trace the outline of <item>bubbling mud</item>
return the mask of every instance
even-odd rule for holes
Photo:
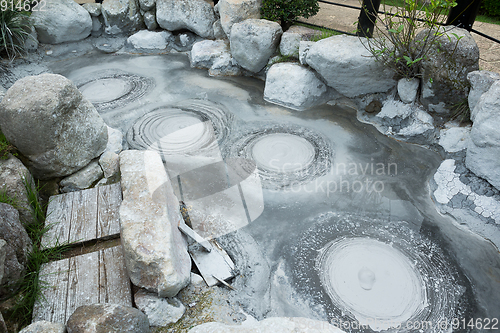
[[[450,321],[467,311],[468,306],[463,298],[467,283],[443,252],[440,247],[427,238],[407,227],[404,222],[392,222],[356,215],[327,213],[314,218],[314,225],[300,236],[291,253],[292,259],[291,267],[295,286],[302,295],[312,296],[316,302],[324,304],[331,322],[342,320],[349,322],[355,322],[374,331],[405,332],[414,332],[413,323],[428,323],[425,332],[447,332],[450,327]],[[309,269],[315,267],[314,273]]]
[[[93,73],[84,78],[75,81],[75,83],[84,96],[95,106],[98,111],[104,111],[124,107],[130,103],[142,97],[155,86],[155,81],[151,78],[129,73],[125,73],[118,70],[108,70],[103,72]]]
[[[307,183],[327,173],[330,169],[333,156],[333,151],[329,142],[324,136],[307,128],[291,125],[253,123],[230,140],[224,147],[223,153],[224,157],[239,157],[253,160],[256,164],[264,187],[272,189],[280,189],[295,185]]]
[[[127,133],[127,141],[132,149],[152,149],[157,151],[163,156],[183,153],[188,154],[194,154],[225,140],[229,132],[232,115],[216,103],[202,100],[186,100],[172,106],[159,107],[145,114],[136,120]]]

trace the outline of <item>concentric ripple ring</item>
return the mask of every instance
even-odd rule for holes
[[[436,243],[409,228],[404,221],[393,222],[361,215],[329,212],[310,219],[312,226],[298,237],[290,254],[290,265],[295,287],[301,295],[312,298],[324,307],[330,320],[343,320],[351,323],[355,322],[368,327],[374,331],[414,332],[411,324],[426,322],[433,324],[424,332],[448,332],[441,327],[450,327],[452,318],[458,318],[469,312],[471,305],[465,293],[469,285],[465,277],[459,273],[457,269]]]
[[[130,73],[123,73],[117,70],[93,74],[86,79],[81,79],[75,82],[75,83],[84,96],[95,106],[98,111],[102,111],[124,107],[128,104],[142,97],[154,87],[155,83],[153,79]]]
[[[172,106],[158,107],[138,118],[127,133],[127,141],[132,149],[153,149],[164,155],[187,154],[195,154],[224,140],[229,133],[232,114],[226,111],[221,105],[203,100],[187,100]]]
[[[264,187],[272,189],[280,189],[302,184],[309,182],[327,173],[332,163],[333,150],[328,139],[321,134],[307,128],[295,125],[252,123],[249,127],[236,137],[231,138],[224,147],[223,154],[226,158],[247,158],[255,161]]]

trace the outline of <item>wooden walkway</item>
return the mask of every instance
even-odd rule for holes
[[[119,235],[120,229],[118,209],[122,200],[121,188],[120,184],[114,184],[112,185],[99,187],[81,191],[67,193],[51,197],[48,208],[47,213],[46,225],[50,225],[51,227],[42,239],[42,248],[49,248],[66,243],[78,243],[96,239],[101,239]]]
[[[40,272],[39,278],[44,287],[42,291],[42,296],[35,305],[33,315],[33,321],[45,320],[65,324],[71,315],[79,306],[96,303],[112,303],[132,306],[131,286],[124,263],[122,245],[117,246],[49,263],[43,266]],[[87,190],[64,194],[52,197],[48,209],[49,214],[46,223],[53,225],[42,241],[43,245],[47,248],[66,241],[73,242],[80,242],[105,238],[119,234],[120,228],[118,210],[122,199],[120,184],[116,184]]]

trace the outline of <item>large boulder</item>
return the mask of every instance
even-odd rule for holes
[[[315,72],[296,63],[279,63],[272,65],[267,74],[264,93],[264,98],[266,101],[301,111],[317,105],[322,104],[327,101],[329,89],[316,75]]]
[[[70,333],[133,333],[150,333],[149,322],[147,316],[139,310],[135,308],[122,305],[112,304],[107,303],[105,304],[98,304],[86,305],[78,307],[70,317],[67,322],[67,332]]]
[[[224,32],[227,36],[229,38],[231,34],[231,31],[233,24],[241,22],[247,19],[260,19],[260,12],[261,0],[220,0],[217,5],[220,17],[220,23]]]
[[[0,191],[4,192],[10,197],[15,199],[21,222],[24,224],[29,224],[33,221],[32,214],[32,208],[29,201],[26,185],[30,185],[34,189],[34,182],[32,177],[28,170],[19,159],[11,155],[6,160],[0,159]]]
[[[204,38],[213,38],[214,34],[213,25],[216,20],[215,14],[212,5],[204,0],[157,0],[156,7],[156,18],[159,26],[164,29],[172,31],[187,29]]]
[[[358,37],[343,35],[338,35],[318,41],[309,48],[305,61],[308,65],[314,69],[322,76],[329,86],[345,96],[351,98],[370,93],[386,92],[395,86],[397,82],[393,79],[394,73],[376,61],[367,50]]]
[[[0,238],[6,242],[3,247],[5,253],[5,257],[3,265],[3,276],[0,282],[0,298],[9,294],[15,290],[16,284],[23,276],[26,267],[28,254],[31,250],[32,243],[26,231],[20,221],[18,211],[8,204],[0,203]]]
[[[299,57],[299,46],[302,39],[302,37],[300,34],[286,31],[288,32],[284,32],[281,38],[279,49],[282,56],[287,56],[297,58]]]
[[[183,288],[189,284],[191,264],[191,260],[187,250],[187,242],[178,229],[181,219],[179,203],[175,196],[161,159],[158,153],[153,151],[145,151],[127,150],[120,154],[121,183],[123,194],[123,201],[119,211],[121,226],[121,238],[124,249],[125,262],[131,281],[135,285],[156,293],[161,297],[173,297]]]
[[[89,12],[73,0],[45,0],[44,10],[33,11],[30,17],[30,19],[35,27],[40,42],[48,44],[57,44],[65,42],[79,41],[89,36],[92,29],[92,20]]]
[[[256,73],[261,71],[267,64],[271,56],[275,53],[280,41],[280,38],[283,32],[281,27],[278,23],[259,19],[248,19],[242,22],[234,24],[231,31],[230,44],[231,53],[239,65],[245,69]]]
[[[102,4],[101,10],[104,21],[105,28],[104,30],[106,34],[111,34],[111,35],[127,33],[135,31],[139,29],[143,26],[143,21],[140,12],[138,0],[105,0]]]
[[[230,55],[230,51],[229,44],[224,40],[204,40],[198,42],[194,44],[189,54],[190,63],[191,67],[198,68],[204,68],[209,69],[217,59],[221,58],[219,57]]]
[[[78,171],[103,152],[107,143],[107,128],[104,122],[92,104],[86,99],[72,82],[63,76],[54,74],[43,74],[38,76],[26,77],[18,81],[8,90],[6,95],[0,104],[0,128],[9,141],[28,159],[28,165],[36,178],[44,179],[68,175]]]
[[[466,165],[474,174],[485,179],[491,184],[500,190],[500,130],[500,81],[496,81],[487,92],[482,95],[475,108],[476,116],[471,130],[469,143],[466,156]]]
[[[229,325],[221,323],[211,322],[202,324],[189,330],[188,333],[252,333],[256,332],[263,333],[342,333],[345,332],[325,321],[321,321],[297,317],[290,318],[284,317],[272,317],[260,321],[256,321],[242,325]]]
[[[500,80],[500,74],[495,72],[487,71],[475,71],[468,73],[467,78],[471,84],[471,88],[468,96],[468,100],[469,108],[471,112],[470,118],[473,122],[476,114],[475,107],[479,101],[480,97],[489,90],[493,83]]]
[[[437,39],[438,47],[432,48],[425,58],[421,62],[422,85],[420,102],[430,110],[436,113],[444,115],[449,113],[452,106],[463,101],[467,96],[468,90],[467,77],[468,73],[479,69],[479,49],[474,39],[467,30],[452,26],[440,27],[440,35]],[[419,33],[416,37],[414,43],[425,43],[421,40],[430,32],[426,29]],[[457,37],[460,38],[457,45]]]

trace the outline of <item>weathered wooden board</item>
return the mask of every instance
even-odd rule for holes
[[[39,278],[43,283],[45,287],[42,291],[42,296],[34,306],[33,321],[45,320],[65,324],[73,312],[81,305],[97,303],[111,303],[132,306],[132,299],[130,283],[125,267],[122,249],[122,245],[46,264],[42,267]]]
[[[42,238],[42,248],[49,248],[66,242],[75,243],[112,236],[120,233],[119,214],[118,210],[122,199],[121,188],[120,183],[86,190],[57,195],[50,198],[47,214],[46,225],[52,226]]]

